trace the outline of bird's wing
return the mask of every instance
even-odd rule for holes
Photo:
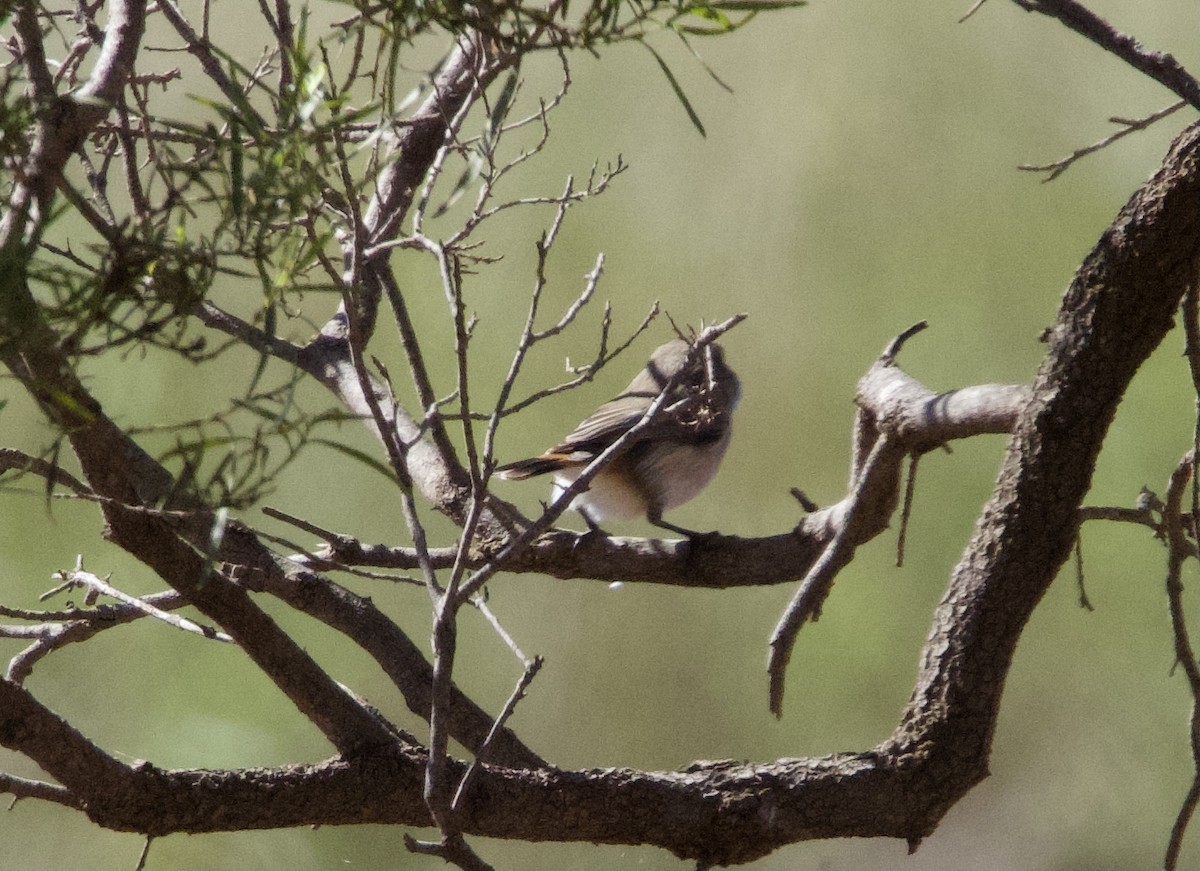
[[[658,394],[640,393],[626,393],[602,405],[591,415],[579,424],[561,443],[550,450],[547,454],[571,454],[580,451],[596,455],[640,421]]]

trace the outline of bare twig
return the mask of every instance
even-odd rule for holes
[[[500,415],[505,417],[517,413],[532,405],[545,399],[573,389],[585,383],[592,381],[605,366],[625,352],[649,327],[661,312],[658,303],[654,302],[642,320],[627,338],[610,351],[608,347],[608,333],[605,327],[608,323],[607,310],[596,355],[590,362],[568,367],[568,371],[578,372],[576,377],[547,388],[542,388],[519,400],[505,407]],[[590,282],[594,276],[599,277],[595,270],[585,278]],[[598,259],[597,268],[602,265],[602,260]]]
[[[354,307],[348,304],[343,307],[347,315],[346,345],[363,403],[367,407],[387,453],[390,464],[399,484],[399,495],[403,519],[413,539],[423,576],[432,598],[436,600],[440,592],[434,568],[428,556],[428,545],[424,527],[419,517],[414,497],[412,479],[408,469],[407,456],[409,446],[401,437],[396,425],[398,407],[389,390],[386,396],[391,414],[385,414],[377,390],[377,386],[367,370],[362,355],[362,343],[367,339],[357,327],[358,316]]]
[[[70,608],[58,611],[34,611],[6,607],[0,610],[0,615],[39,623],[34,626],[0,626],[0,636],[15,638],[33,638],[34,642],[12,658],[5,672],[5,679],[19,684],[26,680],[37,663],[51,653],[69,644],[85,641],[102,631],[148,616],[144,607],[123,604],[119,605],[102,605],[92,609]],[[181,594],[173,590],[150,595],[142,599],[143,603],[165,611],[185,606],[187,602]]]
[[[902,508],[899,532],[897,538],[896,564],[898,568],[903,566],[905,551],[905,547],[914,498],[916,477],[920,455],[914,452],[909,459],[908,473]]]
[[[1084,567],[1084,562],[1082,550],[1082,537],[1080,534],[1076,539],[1074,551],[1075,557],[1076,576],[1079,604],[1084,609],[1090,612],[1094,611],[1095,609],[1086,593]]]
[[[425,772],[425,799],[442,836],[441,849],[444,858],[463,867],[477,867],[478,858],[462,838],[449,791],[448,763],[449,733],[445,713],[450,701],[451,682],[457,647],[457,614],[465,598],[460,595],[459,588],[483,510],[485,500],[486,472],[481,469],[471,416],[468,364],[469,327],[466,322],[460,262],[457,256],[443,245],[434,245],[446,297],[450,305],[453,325],[457,388],[463,438],[466,450],[471,491],[468,511],[460,534],[456,555],[444,593],[435,599],[432,639],[434,661],[430,716],[429,751]],[[420,217],[422,208],[418,207],[415,216]]]
[[[958,23],[963,23],[975,14],[984,4],[987,0],[977,0],[968,11],[958,19]]]
[[[1200,800],[1200,669],[1189,634],[1183,603],[1182,565],[1188,555],[1181,509],[1184,494],[1189,478],[1194,475],[1195,454],[1190,450],[1173,472],[1167,491],[1164,521],[1167,530],[1168,560],[1166,588],[1177,662],[1184,672],[1193,701],[1190,722],[1189,736],[1194,773],[1192,782],[1173,825],[1164,861],[1164,867],[1170,871],[1176,869],[1185,831]]]
[[[595,267],[587,277],[584,289],[551,331],[535,332],[539,306],[547,283],[546,264],[551,249],[564,220],[573,192],[573,178],[569,176],[553,220],[536,245],[538,259],[535,271],[535,282],[531,295],[526,319],[508,370],[499,390],[493,410],[488,420],[484,441],[484,460],[490,466],[494,456],[494,444],[500,421],[505,414],[508,401],[526,356],[534,344],[541,339],[565,329],[592,297],[602,272],[603,254],[598,255]]]
[[[542,330],[531,331],[529,338],[531,342],[537,342],[559,334],[573,323],[584,307],[590,302],[603,271],[604,257],[602,252],[597,257],[594,267],[586,276],[583,290],[565,311],[557,323]],[[545,263],[546,253],[554,238],[553,234],[548,234],[539,245],[538,280],[539,290],[545,286]],[[536,315],[536,306],[531,306],[530,317],[531,325]]]
[[[1186,100],[1181,100],[1165,108],[1140,119],[1130,119],[1115,117],[1108,119],[1113,123],[1122,125],[1120,129],[1106,137],[1090,145],[1078,148],[1069,155],[1047,164],[1020,164],[1017,169],[1027,171],[1048,173],[1043,182],[1053,181],[1080,159],[1105,148],[1134,132],[1143,130],[1188,104]]]
[[[0,792],[9,793],[14,797],[14,801],[24,798],[34,798],[59,804],[78,809],[82,808],[82,802],[69,790],[59,785],[25,778],[6,773],[0,772]]]
[[[148,835],[144,840],[143,847],[139,855],[134,871],[143,871],[146,865],[150,848],[154,838]]]
[[[36,474],[44,478],[50,483],[64,486],[80,495],[93,495],[93,491],[87,485],[56,465],[39,458],[34,457],[12,448],[0,448],[0,475],[7,471],[14,470]]]
[[[875,476],[883,468],[886,458],[896,449],[892,438],[886,434],[879,436],[862,470],[846,509],[840,529],[804,578],[772,633],[767,664],[770,709],[777,718],[781,717],[785,674],[796,636],[806,621],[818,619],[822,605],[828,595],[837,574],[852,558],[861,534],[861,524],[866,503],[862,496],[870,491]]]
[[[1117,522],[1130,523],[1148,527],[1158,534],[1162,532],[1162,525],[1149,508],[1139,507],[1130,508],[1117,506],[1084,506],[1079,509],[1078,514],[1081,523],[1092,520],[1105,520]]]
[[[232,81],[211,49],[207,36],[207,15],[205,15],[201,33],[197,33],[184,16],[174,0],[159,0],[157,8],[184,41],[185,50],[198,60],[205,73],[220,89],[229,101],[243,113],[243,121],[256,127],[259,132],[269,127],[266,121],[245,98],[245,92]]]
[[[407,833],[404,836],[405,847],[411,852],[421,855],[435,856],[465,871],[493,871],[492,867],[474,852],[459,832],[446,836],[439,842],[417,840]]]
[[[487,760],[492,740],[512,715],[516,706],[524,696],[529,686],[540,670],[543,664],[543,658],[538,656],[527,662],[525,669],[516,686],[495,721],[493,728],[476,754],[475,758],[460,781],[451,804],[451,811],[455,813],[461,812],[464,802],[481,764]]]
[[[82,563],[82,555],[78,555],[74,570],[56,572],[52,577],[63,582],[65,587],[78,586],[115,599],[152,617],[184,631],[227,643],[233,643],[233,639],[226,633],[165,611],[142,599],[127,594],[111,585],[104,579],[83,570]]]
[[[478,594],[470,598],[470,604],[477,609],[517,659],[527,668],[532,660],[525,655],[511,635],[504,627],[484,599],[484,594]]]
[[[263,506],[262,510],[265,515],[286,523],[311,534],[327,542],[336,549],[339,542],[348,537],[328,530],[313,523],[270,506]]]

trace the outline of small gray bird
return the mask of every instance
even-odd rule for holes
[[[725,363],[722,349],[714,343],[705,347],[688,366],[690,343],[677,338],[656,348],[646,366],[620,395],[599,407],[559,444],[536,457],[501,466],[495,472],[504,479],[518,480],[552,472],[554,476],[553,499],[566,489],[592,461],[641,420],[667,383],[678,374],[659,416],[590,482],[590,488],[575,498],[570,506],[580,512],[592,530],[603,519],[646,517],[652,524],[693,538],[699,534],[664,521],[661,514],[694,498],[714,478],[730,440],[732,414],[740,398],[740,381]]]

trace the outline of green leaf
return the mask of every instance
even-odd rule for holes
[[[323,445],[337,451],[379,473],[394,482],[396,477],[390,467],[364,452],[341,443],[323,438],[315,437],[310,439],[310,443]]]
[[[743,11],[754,12],[798,8],[808,5],[806,0],[715,0],[704,5],[715,10]]]
[[[650,52],[657,62],[693,124],[702,136],[706,138],[706,131],[699,117],[675,76],[666,63],[656,50],[643,40],[641,44]]]
[[[712,22],[719,28],[719,32],[726,32],[734,29],[734,25],[727,16],[721,11],[709,6],[689,9],[689,14]],[[704,32],[712,32],[710,28]]]
[[[264,122],[247,100],[244,95],[238,94],[232,106],[210,98],[195,94],[188,94],[187,97],[193,101],[210,109],[227,122],[239,122],[256,142],[263,143],[269,141],[264,128]]]
[[[303,75],[300,85],[300,95],[303,99],[297,113],[300,120],[305,123],[310,122],[319,107],[324,103],[326,96],[325,78],[327,70],[323,64],[318,64]]]
[[[518,83],[518,69],[513,69],[508,76],[494,106],[484,130],[484,142],[490,144],[494,139],[495,133],[502,125],[511,107]]]
[[[477,152],[472,151],[468,158],[466,166],[443,203],[433,212],[433,217],[439,217],[445,214],[466,192],[473,183],[482,176],[484,165],[483,159]]]
[[[229,123],[230,141],[230,181],[231,203],[233,214],[239,218],[244,214],[245,200],[244,156],[240,139],[240,125],[232,118]]]
[[[685,46],[701,66],[718,85],[727,92],[733,94],[733,88],[720,78],[717,74],[704,60],[691,44],[688,40],[685,34],[677,29],[676,33]],[[741,25],[734,25],[735,29]]]

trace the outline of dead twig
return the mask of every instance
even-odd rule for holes
[[[1043,183],[1053,181],[1080,159],[1108,147],[1131,133],[1145,129],[1189,104],[1186,100],[1182,100],[1140,119],[1130,119],[1113,116],[1108,121],[1122,126],[1115,132],[1093,144],[1076,149],[1069,155],[1047,164],[1022,164],[1018,166],[1019,170],[1034,172],[1044,172],[1048,175],[1043,179]]]
[[[108,578],[102,578],[83,570],[83,557],[79,554],[73,570],[55,572],[52,577],[63,582],[53,592],[75,587],[85,588],[90,591],[88,595],[104,595],[117,600],[149,616],[173,626],[183,631],[200,635],[206,638],[227,643],[234,643],[234,639],[227,634],[207,625],[200,624],[190,619],[172,614],[157,607],[144,599],[127,594],[108,583]]]
[[[1172,827],[1163,866],[1169,871],[1176,869],[1185,832],[1200,799],[1200,669],[1190,637],[1183,602],[1182,565],[1188,554],[1181,508],[1188,481],[1194,474],[1195,454],[1190,450],[1173,472],[1167,492],[1164,520],[1167,532],[1168,560],[1166,588],[1177,662],[1184,674],[1193,700],[1189,726],[1189,739],[1194,772],[1192,781]]]

